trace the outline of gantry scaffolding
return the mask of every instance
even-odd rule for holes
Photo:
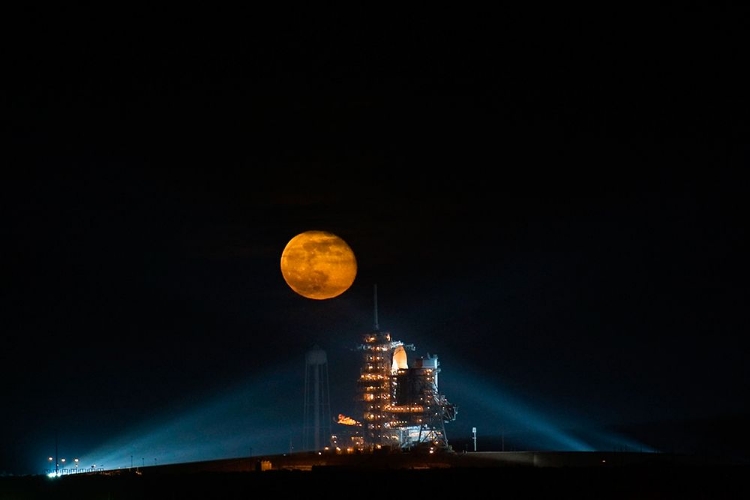
[[[457,408],[438,392],[438,374],[440,370],[437,356],[415,359],[413,368],[408,366],[406,350],[414,350],[414,345],[392,340],[389,332],[374,331],[363,336],[363,343],[358,346],[364,355],[358,382],[358,400],[362,407],[362,434],[364,447],[370,450],[386,448],[395,449],[409,449],[426,444],[432,447],[448,447],[444,423],[455,420]]]

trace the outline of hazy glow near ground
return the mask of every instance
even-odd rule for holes
[[[196,403],[195,407],[177,416],[164,416],[139,422],[133,428],[92,450],[87,451],[79,456],[80,469],[115,469],[263,455],[281,454],[295,451],[302,425],[302,394],[297,394],[301,385],[299,363],[291,363],[263,376],[237,385],[212,398]],[[472,377],[451,372],[440,389],[452,401],[458,400],[468,413],[484,415],[478,430],[486,436],[493,427],[498,435],[501,429],[509,436],[521,436],[526,450],[575,451],[657,451],[626,437],[598,430],[583,417],[567,415],[554,408],[537,408],[497,386]],[[279,408],[268,395],[277,392],[291,395],[287,407]],[[455,429],[454,422],[445,425],[449,443]],[[299,426],[287,425],[295,420],[295,411],[299,412]],[[462,412],[460,406],[457,421],[461,422]]]
[[[612,432],[601,430],[584,416],[574,415],[559,408],[536,408],[527,402],[497,386],[467,375],[452,374],[441,387],[441,392],[459,394],[463,400],[462,404],[472,409],[472,413],[487,415],[483,422],[494,422],[491,428],[479,429],[487,435],[493,429],[495,435],[503,433],[509,436],[518,436],[515,441],[523,441],[525,450],[570,451],[635,451],[652,452],[657,451],[644,444]],[[461,416],[460,407],[457,421]]]
[[[285,408],[273,408],[268,394],[278,390],[286,391],[287,387],[299,387],[299,381],[289,375],[299,373],[299,366],[286,366],[253,381],[238,385],[182,414],[172,418],[168,417],[141,422],[133,429],[93,450],[87,452],[80,457],[80,462],[87,467],[94,465],[98,468],[112,469],[219,459],[289,452],[297,431],[284,424],[291,419]],[[302,403],[297,400],[297,394],[293,393],[292,407],[300,407],[300,421]]]

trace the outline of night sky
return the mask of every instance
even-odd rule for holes
[[[163,16],[87,11],[72,25],[58,22],[59,12],[17,14],[26,27],[9,44],[3,113],[12,145],[3,151],[3,343],[0,352],[0,474],[42,473],[50,456],[81,458],[81,466],[117,467],[286,452],[301,447],[305,353],[316,344],[327,351],[332,413],[354,416],[361,336],[374,329],[376,286],[378,328],[415,347],[414,356],[437,355],[441,363],[440,390],[458,408],[457,419],[446,425],[447,441],[464,450],[478,428],[478,449],[635,449],[661,451],[721,450],[748,456],[747,282],[748,108],[740,22],[729,12],[684,22],[669,16],[637,16],[633,25],[610,13],[591,25],[579,17],[496,15],[451,18],[444,13],[402,12],[395,21],[363,23],[365,12],[271,22],[249,11]],[[278,263],[289,239],[311,228],[333,232],[351,245],[358,262],[357,279],[345,294],[323,302],[300,297],[285,284]]]

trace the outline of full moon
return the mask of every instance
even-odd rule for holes
[[[288,242],[282,253],[280,266],[284,279],[293,291],[304,297],[317,300],[323,300],[337,297],[347,290],[353,283],[357,272],[357,264],[353,251],[345,241],[336,235],[325,231],[311,230],[299,234]]]

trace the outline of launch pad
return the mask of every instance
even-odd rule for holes
[[[413,351],[415,347],[392,339],[390,333],[376,331],[364,335],[362,344],[357,347],[363,354],[359,377],[357,402],[361,413],[361,422],[351,419],[339,419],[339,423],[357,426],[360,432],[347,443],[340,443],[335,435],[332,440],[332,446],[362,452],[375,452],[379,450],[418,450],[435,451],[449,448],[444,424],[456,419],[456,409],[438,389],[438,376],[440,369],[437,355],[415,358],[409,367],[407,349]]]

